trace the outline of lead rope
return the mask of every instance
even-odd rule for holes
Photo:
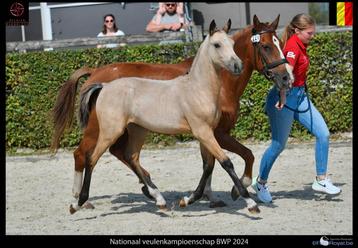
[[[308,105],[307,109],[303,110],[298,110],[298,106],[297,109],[294,109],[285,104],[284,103],[284,107],[285,107],[290,110],[297,113],[303,113],[307,112],[310,108],[310,101],[308,92],[308,88],[306,83],[306,81],[304,85],[305,89],[305,92],[307,97]],[[302,98],[304,93],[302,93],[302,95],[300,97],[299,102]]]
[[[311,127],[309,131],[312,133],[313,127],[312,111],[310,101],[308,92],[308,88],[306,83],[305,81],[304,87],[305,85],[305,90],[307,98],[308,104],[308,106],[306,110],[301,111],[301,110],[296,109],[294,109],[290,107],[285,104],[284,107],[288,108],[288,109],[297,113],[303,113],[308,111],[309,109],[310,111],[310,118],[311,122],[310,125]]]

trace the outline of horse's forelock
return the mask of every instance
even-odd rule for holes
[[[275,32],[275,30],[271,27],[270,23],[266,22],[267,23],[261,23],[257,26],[259,27],[255,27],[258,33],[259,32]]]
[[[213,32],[212,35],[220,31],[221,30],[216,27]]]

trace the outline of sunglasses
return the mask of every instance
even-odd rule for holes
[[[114,19],[110,20],[105,20],[106,23],[111,22],[112,24],[113,20]]]
[[[166,4],[167,7],[175,7],[177,5],[175,4]]]

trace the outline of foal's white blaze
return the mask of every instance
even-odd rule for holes
[[[148,189],[149,192],[151,196],[153,196],[156,200],[156,205],[159,206],[165,206],[166,204],[166,202],[164,198],[161,194],[159,190],[158,189],[154,189],[147,185]]]
[[[279,52],[282,59],[286,58],[285,57],[281,49],[280,44],[278,39],[274,34],[273,37],[273,42],[277,48]],[[292,72],[292,68],[287,65],[289,64],[285,63],[285,65],[286,69],[289,74],[291,80],[293,83],[294,77]]]
[[[72,191],[74,198],[78,199],[82,186],[82,184],[83,172],[79,172],[75,170],[74,173],[74,179]]]

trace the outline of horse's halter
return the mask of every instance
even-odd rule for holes
[[[259,56],[263,65],[263,68],[261,72],[265,77],[269,80],[273,79],[274,75],[270,70],[280,65],[288,62],[285,58],[271,63],[267,63],[267,59],[266,55],[262,52],[262,46],[260,42],[260,40],[261,34],[266,33],[273,33],[276,31],[270,30],[265,30],[258,32],[253,27],[252,31],[252,35],[251,40],[253,44],[254,48],[254,54],[255,56],[257,52],[255,51],[258,50],[258,58]],[[256,55],[255,57],[255,67],[258,68],[257,66],[257,62]]]

